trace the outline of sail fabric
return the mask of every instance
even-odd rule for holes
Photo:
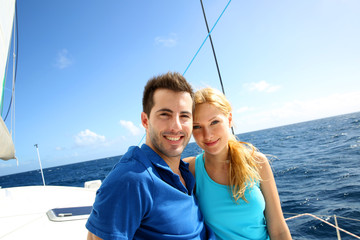
[[[3,104],[3,99],[5,80],[5,73],[8,56],[9,52],[10,44],[12,33],[13,24],[15,12],[15,0],[1,0],[0,3],[0,110],[2,110]]]
[[[6,73],[5,75],[6,68],[9,52],[13,26],[15,13],[15,0],[0,0],[0,114],[3,108],[5,80]],[[7,160],[11,159],[15,159],[15,150],[12,138],[1,116],[0,118],[0,159]]]
[[[0,116],[0,159],[7,160],[11,159],[15,159],[15,150],[11,135],[10,134],[4,122]]]

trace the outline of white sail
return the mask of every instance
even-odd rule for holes
[[[0,0],[0,110],[2,110],[3,106],[4,92],[7,60],[8,58],[12,33],[14,19],[15,13],[15,0]],[[15,158],[15,151],[13,142],[8,130],[2,118],[0,120],[0,159],[6,160]]]
[[[1,117],[0,119],[0,158],[4,160],[14,159],[15,157],[15,150],[13,142],[11,136],[2,119]]]

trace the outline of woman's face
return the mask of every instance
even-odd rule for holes
[[[230,135],[229,130],[231,123],[232,118],[231,113],[227,116],[222,113],[219,109],[212,105],[208,103],[204,103],[196,105],[193,124],[193,135],[198,145],[207,153],[213,155],[217,155],[227,150],[228,142]]]

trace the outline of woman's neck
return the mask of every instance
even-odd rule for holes
[[[205,153],[204,155],[205,161],[204,166],[205,164],[205,169],[209,177],[214,181],[219,184],[225,185],[229,185],[229,178],[230,162],[227,157],[227,150],[225,154],[222,154],[212,155]]]
[[[214,155],[215,154],[210,154],[206,152],[204,153],[204,157],[209,164],[214,165],[218,165],[216,166],[227,164],[229,164],[230,156],[228,148],[225,148],[224,150],[219,153]]]

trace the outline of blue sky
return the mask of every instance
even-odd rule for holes
[[[145,134],[140,121],[142,91],[147,80],[153,76],[170,71],[183,73],[207,35],[201,8],[200,1],[141,1],[137,0],[129,1],[75,1],[71,0],[33,1],[18,0],[19,42],[18,65],[16,92],[15,144],[19,167],[14,160],[0,162],[0,176],[39,168],[34,144],[38,144],[43,168],[123,154],[130,145],[137,145]],[[360,111],[360,0],[245,1],[232,0],[213,32],[212,36],[227,97],[232,102],[236,133],[241,133],[352,112]],[[208,86],[221,89],[209,41],[207,41],[185,75],[189,82],[197,89]],[[227,4],[228,0],[203,0],[210,28],[212,27]],[[11,87],[9,78],[5,91],[7,107]]]

